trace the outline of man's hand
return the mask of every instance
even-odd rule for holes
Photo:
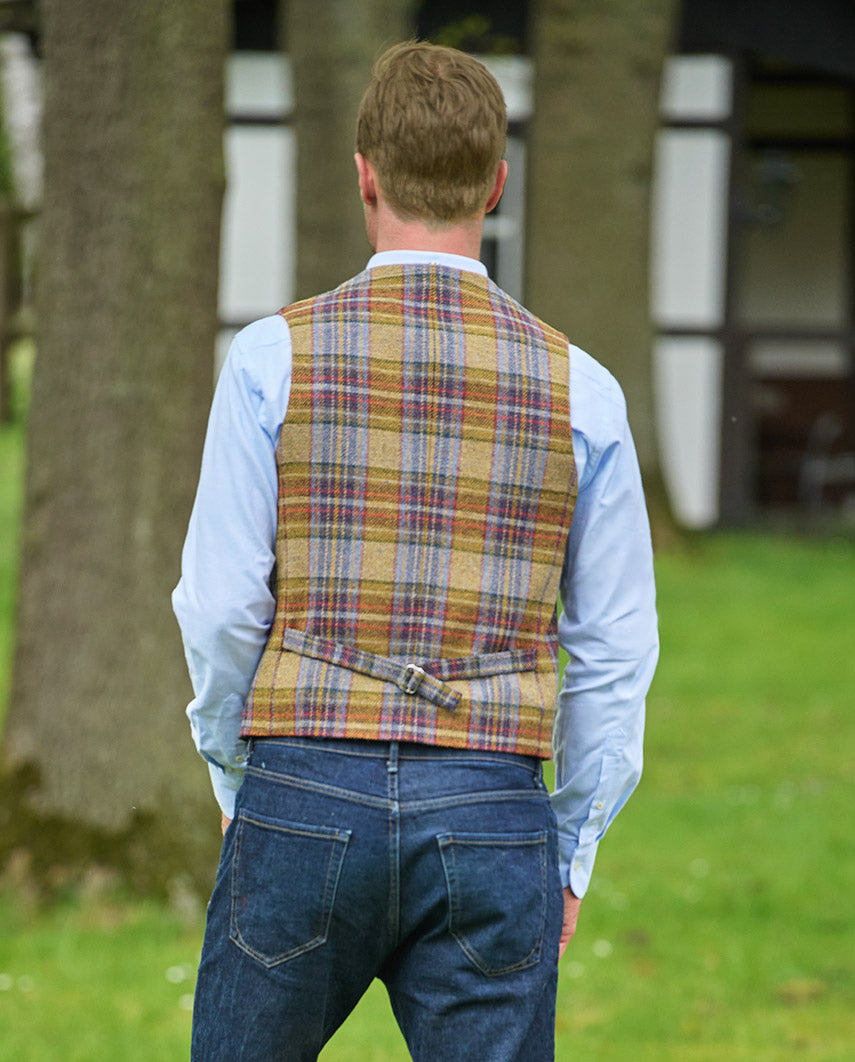
[[[221,824],[222,832],[223,836],[224,836],[232,820],[225,815],[225,813],[222,813]],[[565,921],[566,919],[566,902],[565,904]]]
[[[563,925],[559,943],[559,959],[562,957],[576,930],[579,910],[582,901],[573,894],[569,887],[564,887],[564,914]]]

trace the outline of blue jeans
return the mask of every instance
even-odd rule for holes
[[[196,992],[192,1058],[198,1062],[217,1060],[313,1061],[376,976],[384,982],[396,1017],[415,1062],[548,1062],[553,1059],[558,944],[563,914],[555,822],[537,760],[526,757],[395,743],[284,738],[252,741],[246,779],[239,793],[235,818],[226,835],[208,920]]]

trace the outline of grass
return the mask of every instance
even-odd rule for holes
[[[130,900],[111,890],[94,889],[90,894],[67,899],[46,910],[35,910],[7,891],[0,916],[0,1056],[6,1062],[124,1060],[140,1062],[186,1058],[195,970],[198,959],[198,927],[155,904]]]
[[[834,1062],[852,1059],[855,1040],[855,848],[851,815],[855,793],[855,607],[855,543],[742,534],[702,537],[657,558],[663,657],[648,703],[647,767],[642,785],[605,840],[576,937],[561,967],[556,1058],[585,1062],[770,1062],[793,1057]],[[186,1059],[193,980],[201,940],[202,913],[131,898],[98,880],[49,907],[34,904],[12,867],[7,867],[0,902],[0,1062]],[[408,1057],[380,986],[376,984],[321,1056],[324,1062],[404,1062]],[[3,428],[0,444],[0,691],[8,672],[15,531],[19,501],[20,439]]]

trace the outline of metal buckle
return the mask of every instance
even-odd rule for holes
[[[403,676],[395,682],[403,692],[409,695],[414,695],[418,690],[423,680],[427,677],[423,668],[411,663],[404,668]]]

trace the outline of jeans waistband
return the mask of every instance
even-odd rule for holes
[[[544,761],[536,757],[509,752],[451,747],[399,741],[290,736],[273,736],[269,737],[252,737],[247,739],[249,748],[291,747],[333,754],[388,760],[393,750],[397,759],[418,759],[466,762],[507,763],[526,766],[538,771]]]

